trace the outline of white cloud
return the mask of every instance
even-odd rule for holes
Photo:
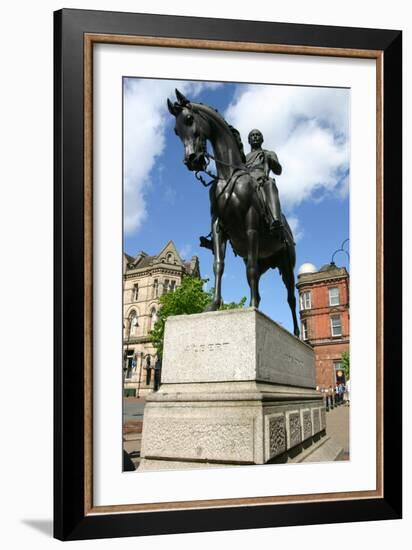
[[[186,259],[190,259],[190,255],[192,254],[192,248],[191,244],[187,243],[186,243],[179,249],[179,253],[180,257],[184,260]]]
[[[163,151],[165,146],[165,131],[168,119],[170,115],[167,108],[167,97],[173,98],[175,86],[190,97],[196,97],[204,88],[214,89],[220,85],[216,83],[211,83],[139,79],[130,78],[126,81],[124,91],[124,229],[126,233],[136,232],[147,217],[147,210],[145,196],[145,192],[151,184],[151,172]]]
[[[303,229],[300,224],[299,219],[295,216],[288,216],[287,220],[292,231],[294,238],[295,243],[299,241],[303,237],[304,233]]]
[[[239,88],[234,100],[225,113],[226,120],[240,131],[246,150],[248,151],[247,135],[252,128],[260,128],[264,137],[264,148],[276,151],[283,169],[282,175],[276,178],[282,206],[287,212],[303,201],[309,199],[321,200],[323,196],[332,193],[340,197],[346,194],[348,187],[346,174],[349,168],[349,91],[342,89],[286,86],[249,85],[243,88]]]

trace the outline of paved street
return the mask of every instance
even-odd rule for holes
[[[136,398],[131,397],[123,399],[123,412],[124,422],[139,420],[143,420],[143,416],[144,406],[145,402],[143,398]]]
[[[140,460],[141,435],[143,420],[143,414],[145,402],[144,398],[130,398],[132,397],[123,399],[123,445],[124,449],[129,455],[129,456],[137,469]]]
[[[123,432],[124,444],[124,448],[137,468],[140,461],[141,431],[142,432],[143,415],[145,400],[142,398],[124,398],[124,427]],[[344,460],[349,460],[349,426],[350,406],[342,405],[326,413],[327,431],[328,436],[331,436],[338,445],[344,449]]]

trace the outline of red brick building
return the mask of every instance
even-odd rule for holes
[[[301,327],[301,338],[312,346],[315,352],[316,370],[316,382],[320,389],[329,387],[345,381],[342,369],[342,352],[349,351],[349,337],[350,333],[349,318],[349,275],[345,267],[339,268],[333,263],[328,264],[317,270],[313,264],[304,263],[299,270],[297,287],[299,292],[299,296]]]

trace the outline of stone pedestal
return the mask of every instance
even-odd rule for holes
[[[315,371],[313,349],[254,308],[214,312],[169,318],[166,324],[162,373],[162,384],[159,391],[148,396],[144,414],[140,469],[199,467],[222,465],[260,464],[290,460],[326,433],[325,412],[321,394],[315,390]]]

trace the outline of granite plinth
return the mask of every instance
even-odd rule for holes
[[[142,468],[147,469],[169,462],[187,467],[192,463],[214,466],[218,464],[262,464],[277,460],[291,453],[295,456],[325,432],[322,395],[315,390],[315,375],[314,354],[312,349],[255,309],[250,308],[243,310],[233,310],[170,318],[166,324],[161,386],[159,391],[148,396],[145,407],[141,448]]]
[[[189,315],[176,316],[168,319],[165,329],[164,356],[162,371],[162,383],[195,383],[251,380],[311,388],[315,388],[314,352],[311,347],[298,339],[279,325],[254,308],[247,308]]]

